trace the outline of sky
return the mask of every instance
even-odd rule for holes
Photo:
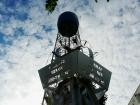
[[[60,14],[66,11],[71,11],[78,15],[80,25],[79,28],[79,32],[82,40],[87,40],[90,44],[90,46],[94,52],[99,52],[95,59],[98,62],[112,72],[112,76],[109,89],[107,93],[108,99],[106,105],[127,105],[133,94],[136,89],[140,83],[140,20],[140,0],[111,0],[108,4],[106,0],[97,0],[100,2],[97,3],[93,0],[59,0],[58,5],[55,10],[52,14],[48,13],[45,9],[45,0],[0,0],[0,105],[41,105],[43,94],[43,90],[38,73],[38,70],[48,64],[49,59],[52,55],[51,53],[53,49],[57,33],[57,20]]]

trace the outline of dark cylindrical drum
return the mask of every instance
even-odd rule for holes
[[[58,23],[57,24],[59,33],[63,36],[67,37],[71,37],[77,33],[79,25],[79,22],[77,17],[76,14],[75,14],[72,12],[67,11],[67,12],[62,13],[59,17],[58,19]]]

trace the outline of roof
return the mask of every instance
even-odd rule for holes
[[[140,84],[137,89],[131,99],[128,105],[140,105]]]

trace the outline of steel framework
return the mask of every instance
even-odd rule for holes
[[[106,104],[104,103],[106,99],[105,94],[108,89],[111,77],[111,72],[101,65],[94,60],[94,55],[91,49],[85,46],[86,42],[82,45],[79,33],[79,32],[78,30],[76,34],[69,37],[65,37],[60,33],[57,34],[57,36],[54,49],[52,53],[53,53],[52,59],[50,64],[44,67],[39,70],[39,74],[44,91],[44,95],[42,103],[42,105],[46,104],[49,105],[102,105]],[[84,52],[85,47],[88,51],[88,53],[84,53]]]

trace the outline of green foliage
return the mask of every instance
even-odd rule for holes
[[[59,0],[46,0],[46,2],[45,6],[47,11],[51,13],[53,12],[57,4],[57,1]]]
[[[47,11],[51,13],[53,12],[57,4],[57,1],[59,0],[46,0],[46,2],[45,6]],[[98,2],[98,0],[95,0],[95,2]],[[109,2],[109,0],[106,1]]]

